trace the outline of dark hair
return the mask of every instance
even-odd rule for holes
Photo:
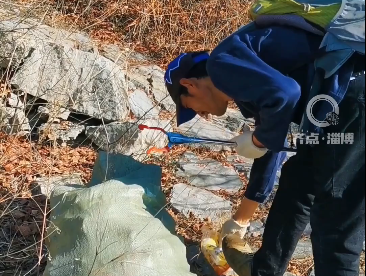
[[[188,78],[195,78],[199,79],[203,78],[208,77],[208,74],[206,68],[206,64],[207,60],[203,60],[193,66],[191,70],[189,71],[185,77]],[[181,95],[189,95],[187,88],[183,86],[181,86]],[[194,52],[193,57],[197,56],[203,53],[208,52],[206,51],[201,51],[199,52]]]

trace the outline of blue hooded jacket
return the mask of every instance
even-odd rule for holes
[[[255,160],[253,166],[246,195],[249,199],[259,202],[263,202],[272,190],[278,168],[285,159],[286,153],[280,152],[286,142],[290,122],[300,124],[306,105],[315,72],[313,62],[313,58],[321,43],[322,37],[295,28],[282,26],[274,26],[250,31],[240,30],[223,40],[212,52],[207,62],[207,71],[214,85],[235,101],[244,117],[250,117],[255,118],[257,126],[254,134],[257,139],[270,150],[264,157]],[[349,80],[337,76],[342,74],[341,70],[332,77],[327,80],[327,87],[336,93],[344,94],[348,86]],[[299,63],[304,65],[298,67]],[[342,87],[343,91],[339,91]]]

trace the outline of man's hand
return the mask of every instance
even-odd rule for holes
[[[250,223],[242,225],[238,222],[233,219],[229,219],[231,220],[226,221],[222,227],[221,231],[220,240],[220,246],[221,248],[223,238],[227,235],[232,234],[238,234],[241,239],[243,239],[246,233],[248,228],[250,225]]]
[[[259,142],[253,135],[253,131],[245,131],[244,133],[238,136],[234,137],[231,141],[235,141],[237,143],[236,150],[238,154],[244,157],[248,158],[252,158],[254,159],[259,158],[263,156],[267,153],[268,149],[259,146],[262,146]],[[255,141],[257,145],[254,144]]]

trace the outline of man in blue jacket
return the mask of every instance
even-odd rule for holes
[[[282,25],[248,31],[241,29],[224,40],[209,54],[205,52],[183,53],[170,63],[165,75],[165,81],[169,92],[177,106],[177,125],[190,121],[196,114],[204,116],[208,114],[220,116],[224,114],[230,101],[235,101],[244,116],[255,118],[257,126],[254,131],[247,131],[235,138],[237,154],[255,159],[249,185],[240,208],[233,218],[223,225],[222,230],[224,252],[229,264],[241,276],[279,276],[284,274],[298,242],[309,220],[312,227],[312,239],[316,276],[359,276],[359,263],[365,235],[365,95],[364,58],[355,55],[331,77],[323,82],[322,90],[344,96],[339,106],[339,123],[321,129],[322,133],[316,142],[312,139],[302,143],[298,141],[297,154],[289,159],[283,166],[278,189],[267,220],[261,248],[254,254],[244,251],[236,241],[235,235],[244,236],[249,220],[255,209],[268,195],[273,187],[274,175],[283,158],[283,149],[290,122],[299,124],[305,112],[314,75],[313,57],[318,50],[323,37]]]

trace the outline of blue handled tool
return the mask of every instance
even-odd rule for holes
[[[140,130],[148,129],[161,131],[168,136],[168,144],[165,148],[161,149],[154,147],[148,150],[148,154],[155,152],[169,152],[172,147],[172,146],[176,145],[187,144],[209,144],[220,145],[235,146],[236,142],[232,141],[228,141],[212,139],[200,138],[184,136],[184,135],[172,132],[166,132],[164,129],[156,127],[149,127],[145,125],[141,124],[138,126]],[[284,148],[283,151],[294,152],[296,152],[296,149],[286,148]]]

